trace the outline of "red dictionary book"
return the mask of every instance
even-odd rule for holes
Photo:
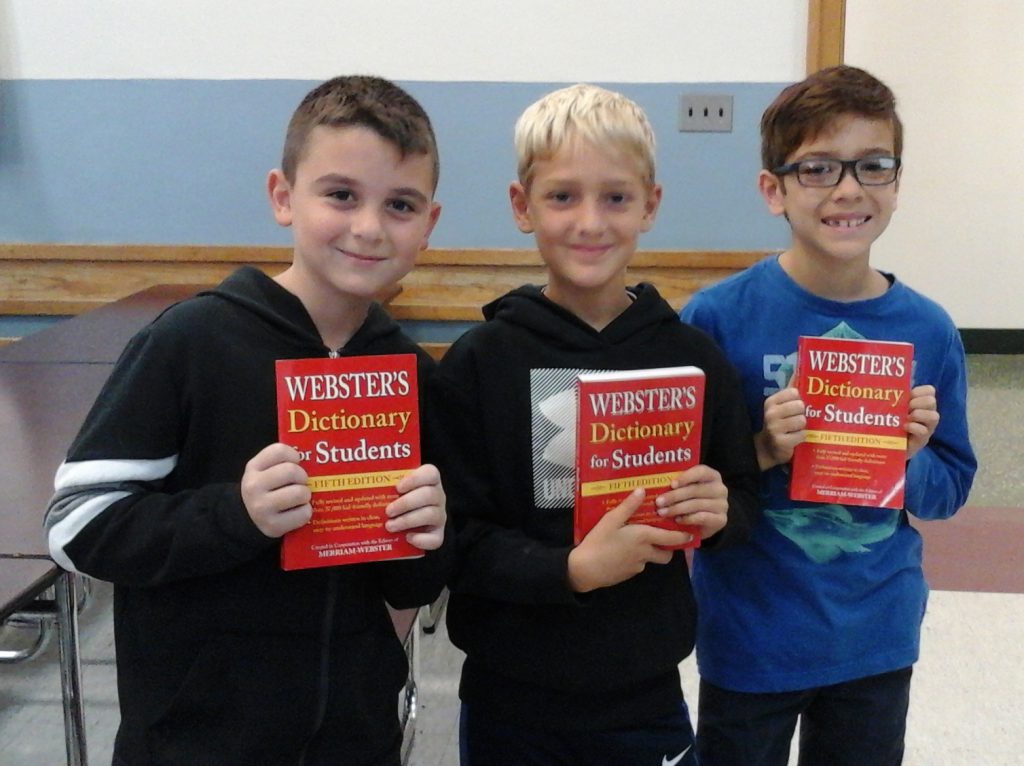
[[[791,468],[790,499],[805,501],[902,509],[904,498],[907,434],[905,429],[909,408],[913,347],[910,343],[819,337],[800,337],[795,384],[805,405],[807,439],[794,450]]]
[[[279,441],[296,448],[302,455],[301,465],[307,471],[312,492],[313,517],[308,524],[283,536],[281,552],[282,569],[289,570],[421,556],[424,552],[408,543],[404,534],[392,534],[384,528],[386,506],[399,496],[394,488],[401,478],[420,465],[420,433],[415,354],[284,360],[276,361],[277,402]]]
[[[699,529],[657,515],[654,501],[680,472],[699,463],[705,377],[703,371],[695,367],[672,367],[626,371],[583,373],[578,376],[577,389],[576,494],[574,524],[575,543],[579,544],[605,513],[620,504],[634,488],[646,489],[645,501],[631,519],[631,523],[641,523],[672,530],[682,530],[693,534],[693,541],[681,547],[698,547],[700,543]]]

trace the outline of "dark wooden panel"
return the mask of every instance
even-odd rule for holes
[[[52,585],[62,571],[50,561],[30,559],[0,558],[0,622],[25,606],[44,590]]]
[[[0,517],[0,537],[4,553],[38,557],[48,557],[42,521],[46,505],[53,492],[54,475],[70,444],[112,368],[110,364],[79,364],[63,363],[43,364],[10,362],[0,364],[0,482],[3,488],[4,503]]]
[[[30,335],[16,343],[0,348],[0,362],[14,361],[25,362],[94,362],[111,363],[116,361],[125,345],[132,336],[169,306],[194,294],[201,288],[194,285],[163,285],[149,288],[136,294],[69,319]]]

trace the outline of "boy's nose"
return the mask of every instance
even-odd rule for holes
[[[604,226],[604,216],[599,204],[596,202],[586,201],[580,207],[577,221],[577,225],[582,233],[600,232]]]
[[[843,173],[838,184],[833,189],[833,194],[837,196],[848,197],[856,197],[862,195],[864,190],[862,185],[856,178],[852,168],[844,168]]]
[[[378,240],[382,235],[382,225],[379,211],[370,206],[362,206],[354,212],[351,221],[350,229],[354,235],[362,239],[369,240]]]

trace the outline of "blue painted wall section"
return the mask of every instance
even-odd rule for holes
[[[267,171],[278,163],[287,119],[313,81],[81,80],[0,80],[0,242],[179,244],[286,244],[290,238],[271,219],[264,188]],[[608,85],[632,97],[648,112],[658,137],[658,175],[666,190],[660,221],[641,243],[647,249],[759,249],[784,245],[787,229],[766,213],[754,187],[758,166],[758,121],[765,106],[779,90],[779,83],[619,84]],[[447,83],[413,82],[402,83],[423,102],[435,123],[443,158],[438,198],[445,208],[432,244],[441,247],[530,247],[529,239],[514,229],[508,207],[507,188],[515,173],[511,135],[515,119],[529,103],[561,83]],[[730,92],[735,96],[733,133],[680,133],[677,129],[678,99],[682,92]]]

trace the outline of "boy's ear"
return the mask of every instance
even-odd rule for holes
[[[654,223],[659,209],[662,198],[663,190],[661,184],[654,184],[648,192],[645,207],[642,229],[645,232],[650,230]]]
[[[533,233],[534,227],[529,212],[529,205],[528,194],[523,185],[518,182],[513,182],[510,186],[509,193],[513,213],[517,226],[521,232],[528,234]]]
[[[776,216],[785,214],[785,190],[782,179],[766,170],[762,169],[758,176],[758,188],[771,213]]]
[[[429,238],[438,220],[441,213],[441,207],[440,203],[432,202],[429,217],[428,227],[423,236],[420,246],[420,250],[424,250],[428,248],[429,244]]]
[[[290,201],[291,188],[281,169],[274,169],[269,173],[267,181],[267,188],[275,220],[279,225],[287,227],[291,225],[292,221],[291,200]]]

